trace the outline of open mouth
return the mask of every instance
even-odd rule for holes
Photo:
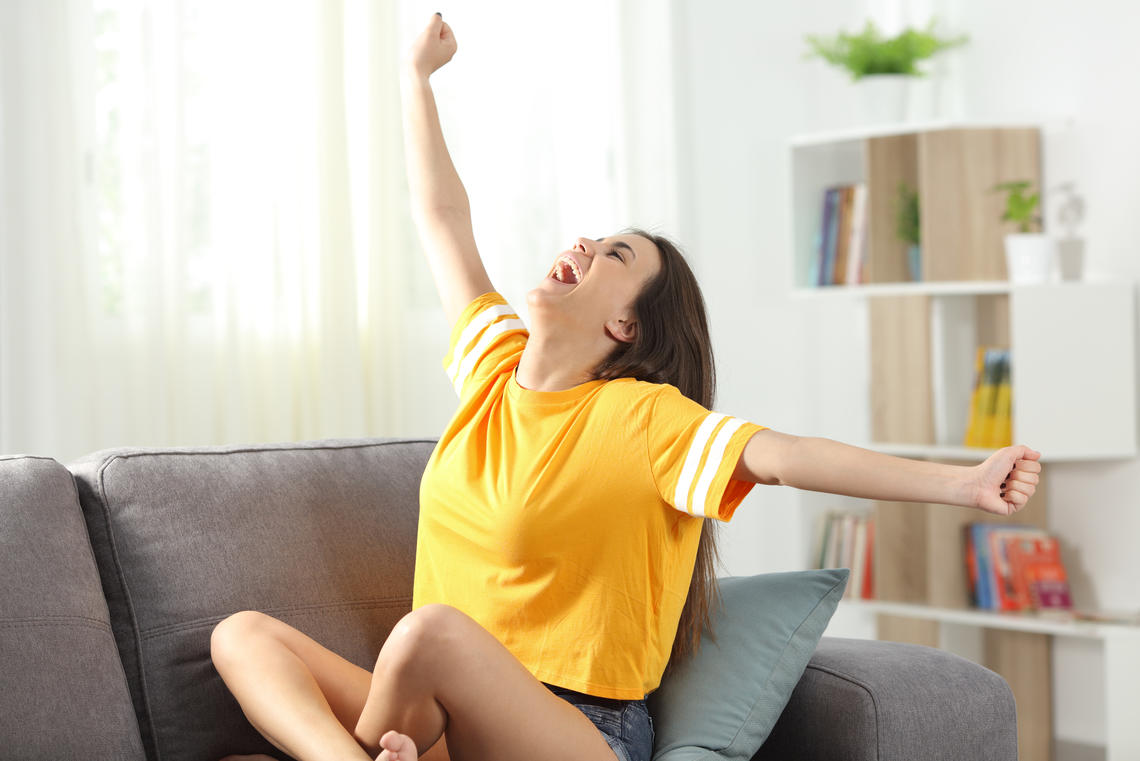
[[[553,279],[565,284],[577,285],[581,280],[581,273],[576,262],[568,257],[562,255],[556,262],[549,276]]]

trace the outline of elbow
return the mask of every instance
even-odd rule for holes
[[[795,476],[798,460],[801,456],[803,437],[780,433],[779,438],[780,444],[773,468],[774,485],[785,486],[794,486],[796,480]]]

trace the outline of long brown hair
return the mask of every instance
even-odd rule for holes
[[[715,396],[715,367],[704,302],[699,286],[678,245],[666,237],[635,228],[628,228],[620,233],[637,235],[651,240],[660,251],[661,271],[644,285],[632,307],[637,326],[635,340],[618,345],[594,370],[594,379],[631,377],[648,382],[673,384],[685,396],[712,410]],[[667,672],[699,650],[702,629],[716,642],[711,617],[712,608],[720,603],[716,579],[718,521],[705,519],[702,526],[694,570],[674,641]]]

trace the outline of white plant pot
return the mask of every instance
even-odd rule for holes
[[[865,76],[855,82],[862,111],[862,119],[864,124],[888,124],[906,121],[910,75],[900,74],[878,74]]]
[[[1060,282],[1056,240],[1044,233],[1014,233],[1005,235],[1005,247],[1009,280],[1014,283],[1023,284],[1036,284],[1054,282]]]

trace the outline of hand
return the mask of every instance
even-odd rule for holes
[[[457,49],[457,43],[449,25],[443,22],[442,16],[434,13],[426,28],[415,40],[404,58],[403,65],[408,71],[425,78],[451,60]]]
[[[1035,492],[1042,466],[1038,463],[1041,453],[1023,445],[1001,448],[984,462],[974,468],[974,493],[973,506],[983,511],[1000,515],[1010,515],[1021,509]]]

